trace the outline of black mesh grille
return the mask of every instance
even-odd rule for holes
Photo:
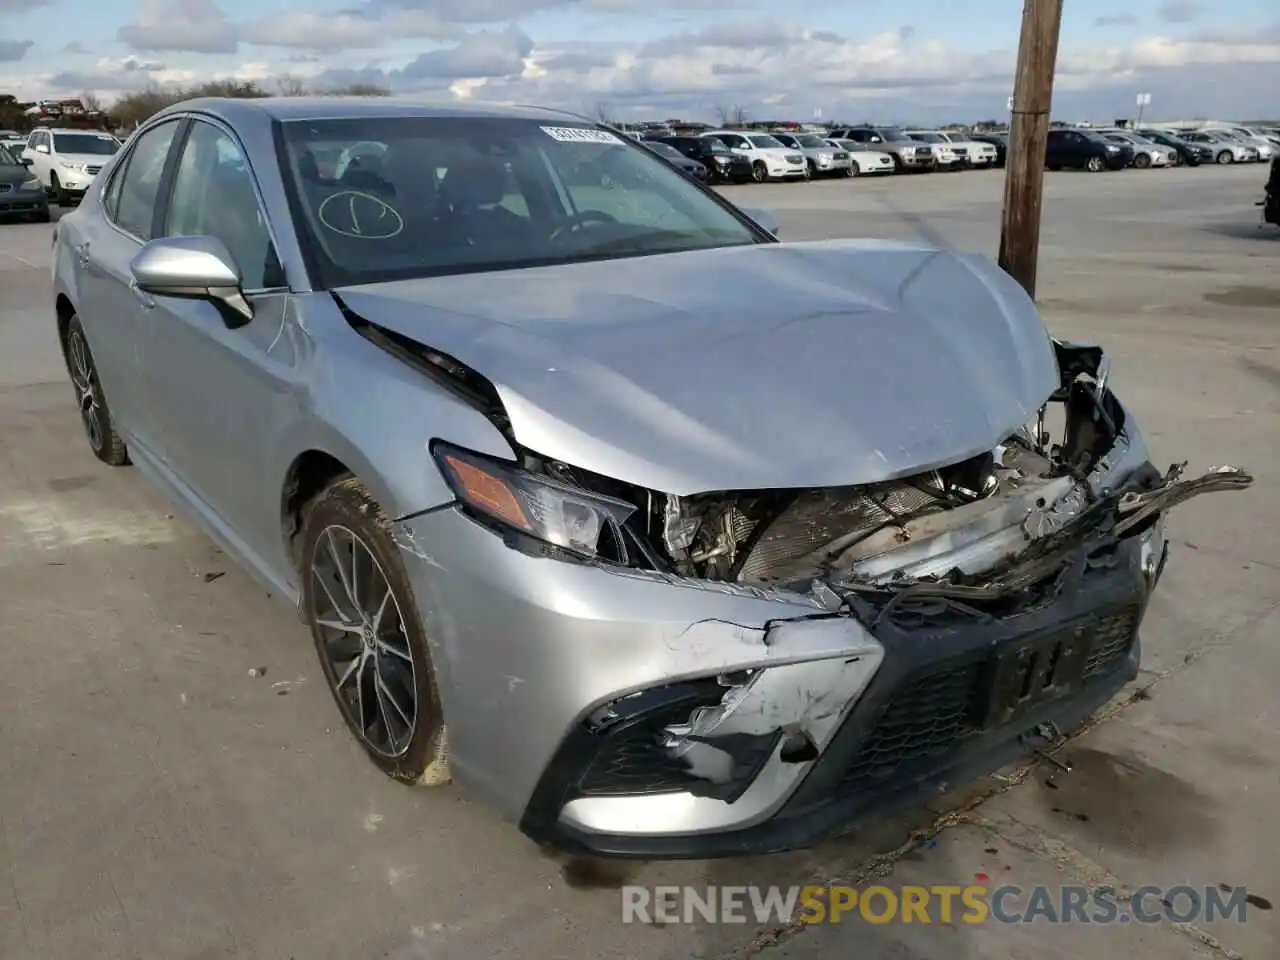
[[[634,725],[606,734],[599,751],[580,781],[579,792],[588,795],[610,795],[672,792],[686,790],[694,779],[688,774],[686,765],[680,760],[671,758],[661,744],[664,726],[686,722],[692,709],[688,703],[682,703],[649,715]]]
[[[902,765],[919,761],[943,752],[976,728],[977,709],[982,688],[983,663],[976,662],[917,679],[901,688],[872,730],[844,779],[845,787],[860,788],[891,778]]]
[[[853,791],[872,788],[899,775],[927,771],[931,759],[941,757],[965,738],[980,731],[990,687],[987,661],[977,661],[944,669],[906,682],[893,696],[887,708],[869,732],[843,780],[842,790]],[[1128,654],[1136,634],[1140,611],[1130,609],[1098,617],[1087,625],[1090,646],[1083,670],[1083,680],[1087,682],[1113,672]],[[1078,624],[1061,631],[1064,638],[1081,629]]]

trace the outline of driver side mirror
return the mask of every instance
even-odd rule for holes
[[[33,160],[28,157],[19,158],[19,162],[22,166],[29,167],[33,166]]]
[[[242,317],[245,323],[253,318],[253,309],[242,294],[240,273],[229,251],[221,240],[210,236],[169,237],[153,240],[144,245],[131,262],[130,269],[135,284],[140,291],[163,296],[210,300]]]

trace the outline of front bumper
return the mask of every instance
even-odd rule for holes
[[[48,202],[43,190],[39,188],[32,190],[5,189],[6,185],[0,185],[0,217],[27,215],[48,210]]]
[[[829,613],[807,597],[564,562],[525,554],[452,507],[395,524],[395,530],[432,646],[456,779],[494,805],[534,840],[573,850],[620,856],[697,857],[767,852],[811,845],[852,820],[947,789],[1028,753],[1018,737],[1050,719],[1064,732],[1077,725],[1137,673],[1136,630],[1164,556],[1160,527],[1124,543],[1113,566],[1089,574],[1047,607],[1004,620],[915,629],[880,626],[873,635],[851,616]],[[1091,636],[1084,684],[1067,696],[1046,700],[1004,723],[984,719],[996,657],[1031,637]],[[674,727],[724,703],[730,684],[738,705],[714,732],[681,739],[691,771],[658,742]]]

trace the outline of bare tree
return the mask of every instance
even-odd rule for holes
[[[330,96],[374,97],[391,97],[391,89],[374,84],[358,82],[336,87],[323,91],[323,95]]]
[[[747,110],[743,107],[739,105],[734,105],[730,111],[730,121],[736,126],[745,126],[749,121],[749,116]]]
[[[101,101],[95,92],[90,90],[85,90],[80,93],[79,98],[86,111],[100,111],[103,109]]]
[[[713,109],[719,124],[722,127],[728,125],[730,121],[731,108],[725,105],[716,104]]]
[[[299,78],[289,75],[285,75],[280,77],[275,81],[278,89],[278,95],[284,97],[300,97],[306,95],[307,91],[305,86]]]
[[[613,112],[609,103],[601,101],[596,103],[593,112],[596,119],[601,123],[608,125],[614,125],[616,122],[613,117]]]

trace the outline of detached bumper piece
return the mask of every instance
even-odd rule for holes
[[[1071,733],[1137,675],[1139,659],[1138,629],[1158,574],[1145,567],[1139,538],[1122,541],[1104,564],[1080,564],[1052,597],[1024,609],[990,614],[944,603],[931,612],[890,610],[869,628],[885,649],[883,664],[850,712],[780,809],[750,826],[714,832],[648,835],[607,835],[584,830],[559,818],[566,802],[589,791],[618,790],[632,794],[721,789],[726,803],[744,788],[778,743],[768,736],[735,746],[733,777],[716,785],[686,773],[661,746],[662,732],[694,708],[711,704],[724,688],[716,679],[667,687],[628,699],[632,714],[603,724],[591,719],[564,742],[534,794],[520,826],[529,837],[570,851],[620,857],[695,858],[764,854],[810,846],[856,822],[915,805],[1033,754],[1027,736],[1047,723]]]

